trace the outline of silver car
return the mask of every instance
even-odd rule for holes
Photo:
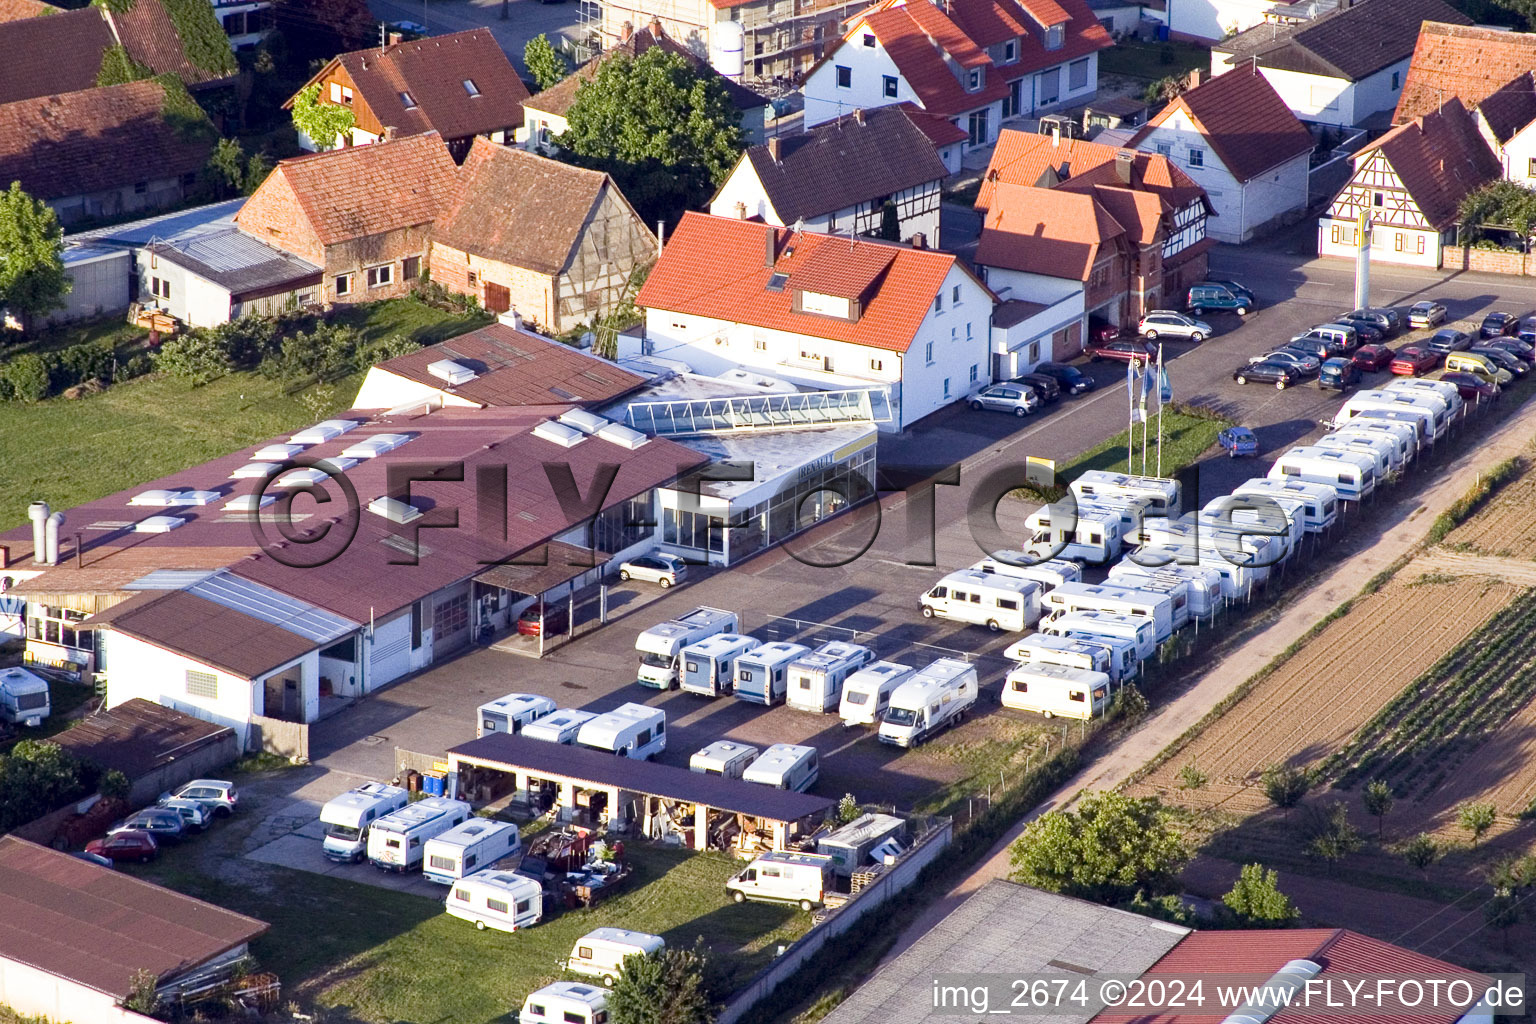
[[[197,801],[210,809],[216,816],[227,817],[233,814],[238,804],[238,794],[234,784],[228,781],[209,779],[198,779],[187,783],[172,793],[162,794],[161,799],[177,798]]]
[[[1016,384],[997,384],[989,387],[973,395],[969,401],[970,407],[975,410],[985,410],[1009,412],[1018,417],[1023,417],[1038,410],[1041,406],[1041,400],[1031,388]]]
[[[634,558],[620,565],[619,577],[624,581],[635,580],[658,583],[664,590],[685,578],[687,570],[684,560],[674,555],[661,553],[651,553]]]
[[[1155,339],[1159,337],[1180,338],[1196,342],[1201,342],[1212,335],[1212,329],[1209,324],[1176,311],[1166,310],[1152,310],[1141,319],[1138,330],[1141,335],[1149,339]]]
[[[209,806],[196,800],[174,797],[164,797],[158,801],[157,806],[165,809],[177,811],[181,816],[186,829],[195,832],[203,832],[213,821],[213,812]]]
[[[1299,372],[1310,375],[1320,372],[1321,361],[1315,356],[1302,352],[1283,348],[1266,354],[1250,357],[1250,364],[1256,364],[1266,362],[1278,362],[1290,365]]]

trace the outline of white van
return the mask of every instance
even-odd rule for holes
[[[581,727],[596,717],[596,713],[575,709],[560,709],[523,728],[521,735],[527,738],[567,745],[575,744]]]
[[[735,633],[720,633],[684,648],[682,652],[681,690],[688,692],[713,697],[729,691],[733,684],[735,662],[740,656],[757,648],[761,642],[753,637]]]
[[[1333,485],[1292,479],[1251,478],[1232,492],[1234,497],[1253,499],[1282,497],[1294,499],[1303,504],[1303,528],[1310,533],[1321,533],[1336,524],[1338,509],[1338,491]]]
[[[564,981],[560,981],[545,986],[529,994],[518,1014],[519,1024],[606,1024],[608,1017],[607,1002],[608,990],[596,985]]]
[[[1021,578],[1039,583],[1043,592],[1067,582],[1081,581],[1083,568],[1078,563],[1062,559],[1052,559],[1036,560],[1035,556],[1022,551],[1007,550],[998,552],[971,565],[970,570]]]
[[[915,747],[945,728],[960,723],[969,709],[976,704],[978,693],[978,677],[973,664],[953,659],[937,659],[896,688],[878,731],[879,741],[908,748]]]
[[[805,792],[819,779],[819,756],[815,747],[784,743],[772,744],[743,771],[742,780],[778,789]]]
[[[1155,655],[1158,643],[1153,623],[1145,618],[1098,611],[1079,611],[1062,614],[1042,623],[1042,632],[1082,639],[1102,637],[1118,637],[1134,643],[1138,659],[1143,662]]]
[[[1272,479],[1298,479],[1309,482],[1326,483],[1336,488],[1342,500],[1359,502],[1373,493],[1376,481],[1374,458],[1351,452],[1322,449],[1312,446],[1298,446],[1281,455],[1267,474]]]
[[[800,657],[789,665],[786,703],[790,708],[817,713],[824,713],[838,707],[844,682],[854,672],[874,660],[874,653],[869,647],[837,641],[824,644],[814,652]]]
[[[1027,538],[1025,552],[1038,558],[1073,560],[1099,564],[1119,557],[1124,543],[1123,521],[1119,511],[1096,506],[1084,507],[1073,500],[1042,506],[1026,519]]]
[[[624,960],[631,956],[648,956],[661,952],[665,947],[664,939],[657,935],[615,927],[600,927],[589,932],[577,939],[570,954],[561,965],[568,972],[599,978],[605,986],[612,986],[622,969]]]
[[[779,641],[764,644],[739,657],[734,664],[734,691],[737,699],[770,706],[786,699],[788,668],[794,662],[809,653],[809,648],[803,645]]]
[[[1335,431],[1334,435],[1365,436],[1384,438],[1393,444],[1398,453],[1397,464],[1406,467],[1411,465],[1419,449],[1417,433],[1411,425],[1395,421],[1373,419],[1361,416],[1354,418]]]
[[[380,869],[402,872],[418,868],[423,864],[424,846],[427,841],[466,821],[473,812],[468,803],[443,797],[429,797],[401,808],[374,821],[368,832],[367,843],[368,860]]]
[[[1001,700],[1002,707],[1039,713],[1047,718],[1060,717],[1087,720],[1100,716],[1108,710],[1111,701],[1112,683],[1107,673],[1055,665],[1035,665],[1023,664],[1010,671],[1005,680]]]
[[[1156,642],[1161,643],[1174,633],[1172,601],[1168,595],[1143,591],[1130,587],[1107,584],[1072,583],[1057,588],[1047,595],[1043,604],[1052,618],[1065,614],[1082,611],[1093,611],[1144,618],[1152,623]]]
[[[845,681],[838,713],[845,726],[877,724],[888,706],[891,694],[897,686],[913,675],[915,669],[892,662],[878,661],[856,671]]]
[[[427,841],[424,856],[423,874],[428,880],[442,884],[448,884],[485,868],[503,858],[519,853],[522,849],[518,827],[510,822],[475,817]]]
[[[359,862],[366,856],[368,831],[375,820],[407,805],[410,796],[406,789],[377,782],[368,782],[330,800],[322,807],[319,819],[326,832],[321,850],[327,859],[338,862]]]
[[[639,760],[648,760],[662,753],[666,746],[666,723],[664,710],[630,702],[611,711],[596,716],[579,727],[577,745]]]
[[[684,648],[716,634],[734,632],[738,629],[737,615],[733,612],[707,607],[700,607],[676,619],[665,621],[643,631],[638,635],[635,648],[640,655],[636,681],[641,685],[669,691],[678,684],[681,652]]]
[[[1225,604],[1219,571],[1208,566],[1171,564],[1160,567],[1145,567],[1128,557],[1110,567],[1107,581],[1119,585],[1140,586],[1135,580],[1164,578],[1180,580],[1187,584],[1188,609],[1191,616],[1198,619],[1208,619]]]
[[[505,871],[482,871],[454,882],[445,901],[445,910],[449,916],[472,922],[480,931],[489,928],[512,933],[530,927],[542,920],[543,896],[541,883],[527,876]]]
[[[689,767],[691,772],[721,776],[727,778],[741,778],[747,768],[759,755],[758,747],[734,741],[718,740],[690,756]]]
[[[477,713],[477,738],[494,733],[513,734],[519,732],[523,727],[556,710],[556,703],[549,698],[533,694],[513,693],[479,706]]]
[[[1327,450],[1356,451],[1369,456],[1375,461],[1375,472],[1378,481],[1385,482],[1390,475],[1401,470],[1400,456],[1396,445],[1389,440],[1351,434],[1347,429],[1326,434],[1314,442],[1312,446]]]
[[[948,575],[920,598],[921,611],[925,618],[937,617],[970,624],[984,625],[993,631],[1021,632],[1037,623],[1041,614],[1040,599],[1041,585],[1032,580],[971,570],[962,570]]]
[[[737,903],[748,900],[797,904],[805,912],[823,904],[827,892],[833,890],[833,858],[812,854],[774,851],[758,857],[726,884],[727,894]]]

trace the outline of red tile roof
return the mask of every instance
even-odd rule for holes
[[[1037,186],[1049,171],[1058,188],[1076,188],[1078,183],[1111,184],[1117,181],[1116,162],[1120,152],[1134,152],[1130,187],[1155,193],[1176,209],[1203,198],[1204,190],[1164,156],[1132,151],[1081,140],[1055,141],[1054,137],[1005,128],[1000,134],[975,204],[978,209],[984,210],[989,206],[995,182]]]
[[[1113,40],[1094,14],[1086,0],[948,0],[951,17],[979,47],[990,47],[1016,38],[1020,41],[1018,56],[1014,62],[997,66],[997,72],[1008,82],[1030,73],[1077,59],[1113,45]],[[1051,25],[1064,25],[1062,45],[1054,50],[1045,49],[1044,30]],[[930,0],[900,0],[898,2],[926,3]]]
[[[102,7],[104,15],[111,23],[117,38],[131,57],[158,74],[174,73],[189,87],[228,76],[199,67],[188,59],[184,44],[170,15],[159,0],[135,0],[131,5],[120,11]],[[231,75],[237,68],[233,56],[230,52],[227,57]],[[216,16],[209,28],[218,27]],[[226,48],[228,43],[226,38],[221,40]]]
[[[31,98],[94,88],[104,54],[116,41],[99,8],[89,7],[40,17],[9,19],[0,24],[0,52],[5,55],[0,64],[0,104]]]
[[[896,106],[907,114],[909,120],[923,132],[935,147],[942,147],[965,141],[969,138],[968,132],[946,117],[928,112],[910,101],[904,101]]]
[[[792,231],[757,223],[690,212],[685,214],[635,301],[642,307],[692,314],[852,343],[889,351],[906,352],[956,260],[952,254],[903,247],[877,241]],[[794,294],[800,288],[802,268],[810,274],[811,283],[827,287],[829,253],[861,268],[860,277],[886,253],[892,254],[884,274],[873,281],[857,322],[793,310]],[[767,282],[776,273],[788,275],[782,291],[768,291]],[[863,250],[872,250],[866,262]]]
[[[1512,137],[1536,119],[1536,72],[1528,71],[1521,74],[1477,104],[1475,113],[1501,145],[1508,142]]]
[[[1226,169],[1240,182],[1247,182],[1283,163],[1311,152],[1316,145],[1311,135],[1256,66],[1249,64],[1208,80],[1174,99],[1132,137],[1131,144],[1136,146],[1182,111],[1205,138]]]
[[[979,264],[1084,282],[1106,246],[1113,246],[1126,235],[1125,228],[1090,194],[1001,183],[994,191],[992,204],[985,217],[975,257]]]
[[[897,8],[905,11],[925,34],[945,53],[963,68],[986,67],[991,65],[990,58],[948,15],[928,0],[900,3]]]
[[[1139,247],[1160,240],[1167,208],[1159,196],[1148,192],[1107,185],[1096,185],[1090,195],[1119,224],[1124,228],[1128,239]],[[1059,191],[1074,191],[1068,188]]]
[[[982,53],[984,82],[980,91],[968,92],[932,41],[928,31],[906,6],[876,11],[864,18],[862,23],[877,37],[924,109],[935,114],[954,117],[1005,98],[1008,92],[1007,84],[1001,76],[986,66],[990,64]],[[925,0],[919,0],[933,15],[920,15],[929,21],[953,23]],[[980,52],[971,44],[962,48],[965,53]],[[851,32],[837,46],[850,45]],[[835,47],[826,58],[831,59],[836,53]],[[854,25],[854,32],[860,32],[859,25]]]
[[[1455,225],[1463,197],[1502,175],[1500,164],[1477,129],[1475,117],[1454,97],[1436,111],[1396,127],[1355,154],[1355,167],[1360,167],[1369,154],[1378,150],[1384,154],[1425,218],[1440,231]]]
[[[883,278],[899,250],[893,246],[838,246],[834,244],[823,244],[813,249],[800,261],[793,280],[793,287],[800,290],[849,299],[861,299]]]
[[[1536,67],[1536,34],[1426,21],[1422,24],[1393,120],[1396,125],[1435,111],[1447,98],[1456,97],[1469,107],[1473,106],[1520,74]]]
[[[0,22],[6,22],[39,16],[62,13],[61,9],[42,0],[0,0]]]

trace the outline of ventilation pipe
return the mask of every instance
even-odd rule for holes
[[[49,517],[51,511],[46,501],[37,501],[29,504],[28,515],[33,525],[33,561],[38,564],[46,564],[46,547],[45,524]]]
[[[59,561],[59,537],[61,529],[67,518],[60,512],[56,512],[48,517],[45,527],[47,565],[57,565]]]

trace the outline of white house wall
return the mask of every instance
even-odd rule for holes
[[[359,409],[388,409],[433,398],[445,407],[480,407],[476,403],[426,384],[407,378],[383,368],[376,366],[370,368],[351,407]]]
[[[857,109],[868,109],[909,101],[922,108],[921,102],[878,39],[873,47],[863,45],[862,38],[868,30],[862,21],[845,35],[845,42],[815,68],[804,84],[804,124],[807,128],[850,113]],[[837,66],[848,66],[851,71],[850,87],[842,88],[837,85]],[[898,94],[892,98],[884,94],[884,76],[896,77]]]
[[[1020,80],[1021,115],[1057,110],[1092,99],[1097,94],[1098,54],[1097,50],[1084,57],[1080,57],[1041,71],[1031,73]],[[1071,87],[1070,66],[1083,60],[1087,61],[1085,84],[1076,88]],[[1053,71],[1058,74],[1059,96],[1054,101],[1043,91],[1042,80]]]
[[[97,1024],[149,1024],[153,1019],[117,1006],[113,997],[9,958],[0,958],[0,1003],[25,1016],[66,1024],[70,1022]]]
[[[129,279],[133,269],[133,256],[127,249],[122,251],[75,263],[65,263],[65,271],[72,284],[70,291],[63,297],[64,307],[50,314],[48,320],[53,323],[93,317],[127,310],[129,303]]]
[[[1046,304],[1054,304],[1075,295],[1079,309],[1083,308],[1084,285],[1083,281],[1024,272],[998,267],[984,267],[983,271],[986,282],[1001,300],[1021,300]]]
[[[1372,229],[1371,262],[1434,268],[1440,267],[1442,252],[1441,236],[1436,230],[1378,225]],[[1357,250],[1354,241],[1355,221],[1324,217],[1319,219],[1319,255],[1355,259]],[[1423,253],[1419,252],[1419,242],[1423,242]]]
[[[1173,0],[1169,7],[1168,22],[1172,31],[1214,41],[1222,39],[1228,35],[1255,26],[1263,21],[1264,12],[1274,5],[1268,0]]]
[[[741,159],[711,202],[709,212],[714,215],[725,217],[734,217],[738,216],[737,203],[744,205],[747,218],[761,218],[765,223],[783,226],[784,222],[768,199],[755,168],[750,160]]]
[[[1530,187],[1536,187],[1536,168],[1532,162],[1536,157],[1536,127],[1529,126],[1514,136],[1506,143],[1500,156],[1503,167],[1503,176],[1508,180]]]

